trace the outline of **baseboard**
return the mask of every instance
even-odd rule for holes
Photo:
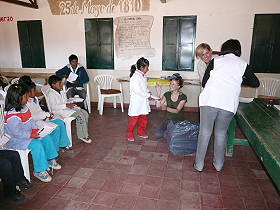
[[[184,111],[189,112],[199,112],[199,107],[184,107]],[[105,102],[104,105],[104,107],[113,107],[113,104],[111,103]],[[93,107],[97,107],[98,103],[99,102],[91,102],[91,106]],[[150,105],[151,109],[154,110],[160,110],[154,105]],[[128,109],[129,105],[130,104],[125,103],[124,106],[125,109]],[[117,102],[117,107],[120,108],[120,104],[118,103]]]

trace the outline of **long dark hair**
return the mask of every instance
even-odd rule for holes
[[[22,99],[25,94],[29,92],[29,88],[26,85],[22,84],[14,84],[10,86],[7,92],[6,98],[5,101],[5,111],[11,111],[14,107],[16,111],[20,111],[22,108]]]
[[[234,39],[230,39],[228,40],[222,44],[220,55],[224,55],[232,53],[237,56],[240,57],[241,55],[241,45],[239,41],[239,40]]]
[[[139,59],[138,60],[136,64],[131,66],[130,73],[130,77],[132,77],[136,70],[136,69],[140,70],[141,67],[149,66],[149,61],[143,57],[142,57]]]

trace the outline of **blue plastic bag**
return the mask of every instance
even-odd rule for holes
[[[191,122],[186,120],[181,122],[176,123],[172,122],[172,121],[168,124],[166,132],[164,134],[164,138],[166,139],[169,146],[169,150],[173,155],[186,154],[190,154],[196,152],[198,136],[199,132],[199,123],[193,122]]]

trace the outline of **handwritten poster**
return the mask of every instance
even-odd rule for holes
[[[115,46],[118,59],[119,58],[129,58],[137,56],[137,57],[142,56],[151,57],[155,56],[155,49],[151,48],[150,39],[150,33],[153,22],[153,16],[143,15],[139,16],[131,16],[117,17],[115,21],[113,21],[117,24],[115,35]]]
[[[53,15],[83,15],[89,14],[97,17],[103,14],[114,13],[122,13],[135,12],[148,11],[150,8],[150,0],[48,0],[51,11]]]

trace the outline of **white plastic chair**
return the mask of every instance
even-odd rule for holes
[[[31,150],[25,149],[27,150],[16,150],[19,154],[21,160],[22,168],[23,166],[24,176],[30,181],[31,181],[30,177],[29,164],[28,155],[30,151]],[[2,100],[0,100],[0,136],[1,138],[4,134],[4,116],[5,118],[4,109],[4,101]]]
[[[115,89],[112,89],[112,82],[117,80],[111,75],[97,75],[99,76],[95,76],[94,81],[95,82],[97,83],[98,93],[98,106],[99,114],[102,115],[103,115],[103,111],[104,99],[108,97],[113,97],[113,105],[115,109],[116,107],[116,97],[119,97],[122,112],[124,112],[123,101],[122,86],[120,82],[120,88],[119,90]]]
[[[71,122],[76,118],[72,117],[66,117],[68,118],[64,118],[63,120],[66,126],[66,129],[68,137],[70,141],[70,143],[69,147],[72,147],[72,137],[71,126]],[[43,94],[44,94],[48,108],[50,112],[52,112],[51,108],[48,98],[47,90],[51,87],[48,85],[43,85],[41,89]]]
[[[87,84],[84,84],[84,88],[86,91],[86,99],[84,101],[84,105],[86,109],[87,109],[90,114],[91,112],[91,107],[90,92],[90,88],[89,83],[85,83]],[[66,93],[67,92],[66,87],[67,86],[63,85],[63,91]],[[73,97],[80,97],[77,95],[75,96]]]
[[[260,81],[260,85],[258,89],[257,87],[255,94],[255,98],[258,98],[260,92],[263,94],[261,95],[270,96],[276,96],[277,90],[279,89],[280,85],[280,79],[272,78],[260,78],[259,81]]]

